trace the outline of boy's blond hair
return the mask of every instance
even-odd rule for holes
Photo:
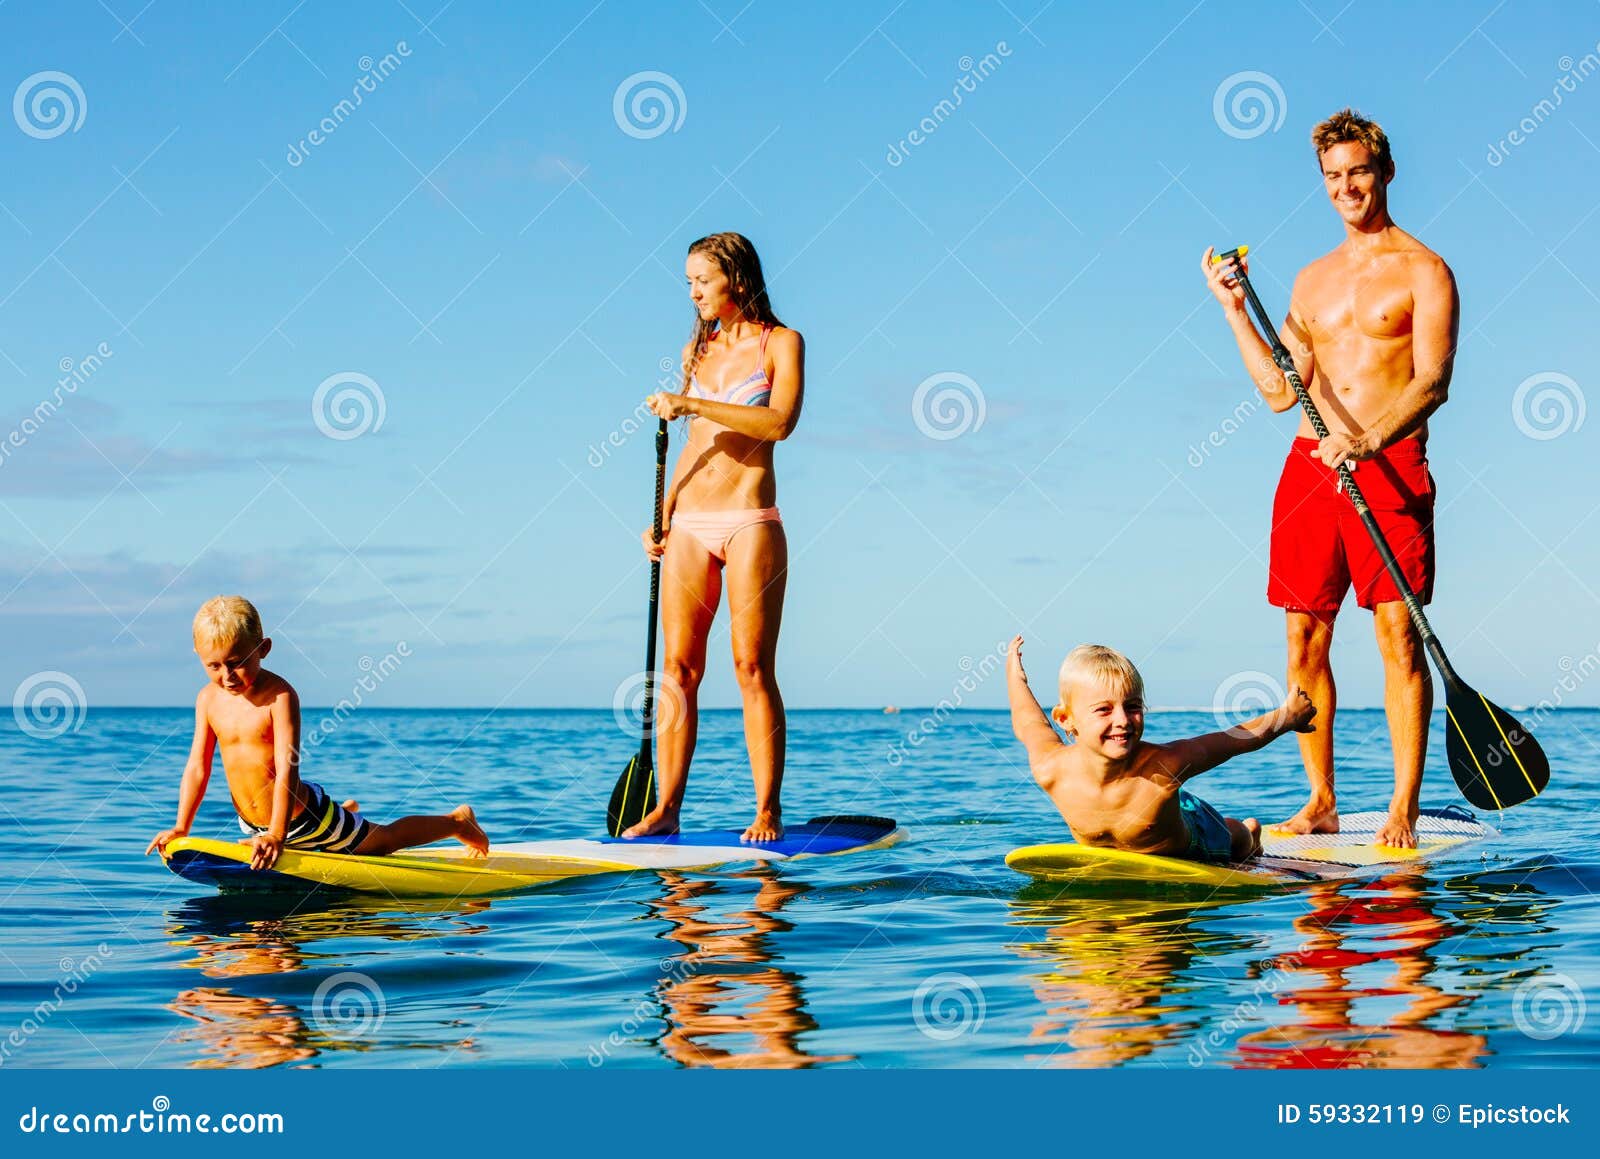
[[[200,607],[193,621],[193,633],[196,643],[211,646],[223,646],[236,644],[255,645],[261,642],[264,635],[258,611],[249,601],[239,596],[218,596],[209,600]]]
[[[1144,694],[1143,678],[1128,657],[1113,649],[1099,644],[1082,644],[1072,649],[1063,661],[1059,673],[1060,698],[1062,705],[1070,704],[1070,691],[1073,686],[1093,682],[1102,683],[1123,693],[1142,699]]]

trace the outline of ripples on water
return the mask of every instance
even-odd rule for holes
[[[895,768],[885,758],[916,720],[864,712],[793,713],[787,815],[862,812],[896,815],[911,837],[891,850],[763,868],[593,877],[506,899],[421,903],[205,894],[139,855],[153,832],[170,825],[192,717],[185,711],[105,710],[53,741],[0,730],[6,789],[0,819],[6,897],[0,973],[9,1066],[880,1066],[1451,1067],[1585,1065],[1596,1056],[1600,962],[1591,731],[1600,714],[1561,711],[1539,729],[1556,774],[1546,795],[1499,818],[1504,836],[1480,853],[1363,882],[1228,897],[1152,892],[1113,895],[1030,883],[1003,866],[1009,848],[1063,836],[1063,828],[1027,776],[1003,713],[961,713]],[[315,753],[306,773],[380,818],[472,800],[495,841],[593,834],[631,745],[607,712],[372,712],[351,721]],[[686,816],[694,828],[741,824],[751,804],[738,713],[707,713]],[[1284,743],[1206,776],[1199,790],[1226,812],[1284,817],[1305,790],[1294,747]],[[1347,810],[1383,808],[1390,789],[1381,713],[1341,712],[1340,787]],[[195,832],[233,835],[219,769]],[[1152,740],[1213,728],[1205,715],[1152,716]],[[1456,799],[1436,751],[1423,803]]]

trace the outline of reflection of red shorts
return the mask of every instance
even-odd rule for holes
[[[1319,441],[1312,438],[1295,438],[1286,460],[1274,500],[1267,599],[1272,605],[1295,611],[1336,613],[1352,583],[1360,606],[1371,610],[1376,604],[1401,599],[1352,503],[1339,488],[1339,474],[1311,456]],[[1433,514],[1435,490],[1421,441],[1410,437],[1389,446],[1371,458],[1355,464],[1354,476],[1407,580],[1423,604],[1431,600],[1434,572]]]

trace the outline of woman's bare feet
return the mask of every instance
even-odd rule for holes
[[[1339,821],[1336,803],[1329,802],[1325,804],[1312,800],[1288,820],[1270,826],[1270,832],[1297,835],[1305,835],[1317,833],[1339,833]]]
[[[626,830],[620,835],[625,838],[671,835],[679,832],[679,821],[677,811],[666,806],[658,805],[658,807],[645,815],[639,822]]]
[[[760,810],[751,824],[741,836],[741,841],[755,843],[776,841],[782,838],[784,831],[779,813],[775,811]]]
[[[477,822],[474,811],[470,805],[463,804],[451,811],[450,816],[458,822],[459,826],[456,836],[467,846],[473,856],[482,857],[487,856],[489,849],[489,842],[486,835]]]

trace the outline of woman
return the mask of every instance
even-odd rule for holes
[[[685,264],[691,298],[698,315],[692,338],[683,351],[683,392],[652,394],[647,401],[652,413],[667,420],[690,416],[687,440],[664,500],[662,542],[644,532],[646,553],[663,561],[661,595],[665,682],[682,690],[684,713],[659,712],[655,747],[659,805],[624,836],[676,833],[698,726],[697,692],[704,672],[707,640],[724,585],[728,594],[734,667],[742,697],[746,740],[757,795],[755,819],[742,835],[746,841],[772,841],[782,836],[780,796],[786,732],[783,704],[775,677],[775,658],[787,573],[787,544],[777,505],[772,448],[794,430],[801,410],[804,356],[802,335],[781,325],[770,304],[759,259],[750,241],[736,233],[717,233],[692,243]]]

